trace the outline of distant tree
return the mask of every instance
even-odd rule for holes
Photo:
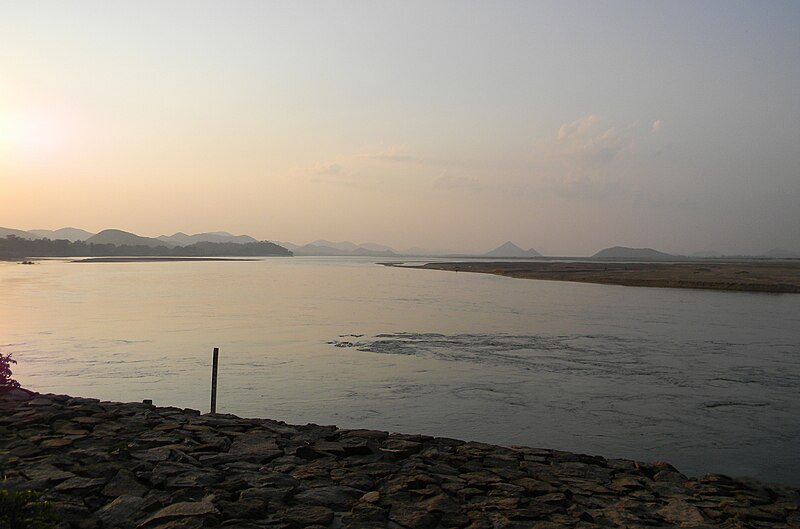
[[[16,364],[17,362],[11,358],[11,353],[7,354],[0,353],[0,386],[20,387],[19,383],[11,377],[12,373],[11,368],[11,364]]]

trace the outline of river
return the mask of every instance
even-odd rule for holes
[[[800,295],[643,288],[514,279],[488,275],[385,267],[368,258],[295,258],[243,262],[77,263],[54,259],[29,266],[0,262],[0,351],[14,353],[14,377],[30,389],[120,401],[154,400],[154,404],[208,410],[211,350],[220,347],[218,411],[242,416],[436,435],[509,445],[518,444],[649,461],[666,460],[691,476],[713,472],[800,485]]]

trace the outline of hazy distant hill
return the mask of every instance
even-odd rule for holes
[[[153,238],[139,236],[132,233],[114,229],[108,229],[102,231],[84,241],[91,244],[112,244],[118,246],[145,246],[153,248],[160,246],[170,247],[174,247],[175,244]]]
[[[609,248],[603,249],[592,256],[593,259],[634,259],[657,260],[670,260],[675,258],[676,256],[657,251],[651,248],[633,248],[617,246]]]
[[[541,254],[534,249],[524,250],[511,242],[509,241],[483,255],[483,257],[504,258],[520,258],[541,257]]]
[[[396,252],[391,248],[387,246],[371,242],[356,244],[349,241],[333,242],[325,240],[316,240],[305,246],[311,246],[329,248],[345,252],[345,254],[363,254],[363,251],[371,252],[381,254],[395,254]]]
[[[14,229],[8,228],[0,227],[0,238],[4,238],[11,235],[25,239],[36,240],[42,237],[33,233],[21,230]]]
[[[236,243],[241,244],[257,242],[255,238],[245,235],[236,236],[226,232],[209,232],[190,235],[180,232],[170,236],[162,235],[156,238],[172,245],[185,246],[201,242],[226,243]]]
[[[691,253],[690,257],[697,258],[722,258],[726,256],[720,252],[712,251],[703,251],[699,252]]]
[[[304,256],[359,256],[390,257],[398,255],[390,247],[373,243],[366,243],[358,245],[349,241],[337,242],[333,242],[325,240],[318,240],[311,243],[300,246],[291,243],[283,242],[275,242],[278,244],[291,250],[295,255]]]
[[[763,254],[762,253],[762,257],[774,258],[783,259],[796,258],[800,258],[800,252],[797,252],[780,248],[774,248]]]
[[[29,233],[37,235],[43,238],[48,238],[52,240],[68,240],[73,242],[78,241],[84,241],[95,235],[92,233],[81,229],[70,227],[66,227],[56,230],[49,230],[43,229],[29,230]]]
[[[396,254],[396,251],[390,247],[383,245],[375,243],[368,242],[366,243],[362,243],[357,246],[371,252],[378,252]]]

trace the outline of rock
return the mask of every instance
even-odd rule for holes
[[[26,390],[22,388],[14,388],[7,386],[0,386],[0,400],[17,401],[26,401],[32,398],[36,393]]]
[[[102,490],[102,494],[109,497],[115,497],[124,495],[142,497],[147,493],[148,489],[136,479],[134,474],[130,471],[126,469],[120,469],[117,473]]]
[[[371,491],[364,494],[358,501],[369,503],[377,503],[380,499],[380,492],[376,491]]]
[[[61,483],[52,489],[53,491],[60,492],[80,493],[83,494],[92,489],[100,489],[106,482],[106,480],[102,478],[93,478],[73,477]]]
[[[56,404],[55,401],[43,396],[42,396],[31,399],[27,403],[28,406],[36,407],[53,406]]]
[[[54,529],[129,529],[138,524],[139,529],[198,529],[215,526],[242,529],[449,529],[470,527],[474,529],[642,527],[800,528],[800,494],[797,488],[717,475],[691,480],[666,463],[649,464],[526,447],[505,448],[482,443],[312,425],[291,426],[271,420],[241,419],[227,414],[199,415],[193,410],[102,402],[51,395],[39,395],[19,401],[0,397],[0,488],[15,491],[35,488],[50,505],[60,521]]]
[[[660,508],[657,512],[667,521],[682,527],[693,527],[703,525],[706,521],[700,509],[680,499],[673,499],[668,502],[666,506]]]
[[[358,499],[363,495],[363,491],[343,486],[328,486],[313,488],[295,495],[294,500],[301,503],[315,505],[320,505],[329,507],[335,510],[349,510]]]
[[[97,511],[95,515],[100,521],[104,527],[124,529],[135,527],[137,519],[142,517],[144,506],[148,504],[146,500],[140,497],[125,495],[121,495]]]
[[[198,516],[213,515],[219,514],[219,511],[215,508],[211,502],[200,501],[198,502],[181,502],[170,505],[161,509],[141,523],[138,527],[152,527],[155,522],[163,523],[174,518],[181,518]]]
[[[241,499],[237,501],[226,501],[218,502],[216,506],[225,518],[244,519],[255,519],[262,518],[267,514],[266,509],[266,503],[263,499],[257,498],[251,498],[249,499]]]
[[[201,529],[206,526],[202,517],[188,517],[186,518],[181,518],[151,526],[151,529]]]
[[[53,449],[66,447],[72,445],[73,443],[72,439],[62,438],[57,438],[55,439],[49,439],[42,442],[39,446],[45,449]]]
[[[313,506],[299,505],[287,509],[282,513],[282,517],[289,522],[303,526],[303,527],[316,524],[322,525],[326,525],[332,521],[335,513],[327,507],[312,505]]]

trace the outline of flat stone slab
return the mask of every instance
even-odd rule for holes
[[[331,426],[291,425],[267,419],[244,419],[224,414],[202,415],[196,411],[19,392],[0,393],[0,467],[4,476],[0,486],[9,490],[36,489],[50,504],[60,529],[196,529],[214,527],[301,529],[305,527],[339,529],[479,529],[651,527],[800,528],[800,492],[799,488],[716,475],[690,479],[665,462],[646,463],[520,446],[506,447],[442,438],[364,430],[342,430]]]

